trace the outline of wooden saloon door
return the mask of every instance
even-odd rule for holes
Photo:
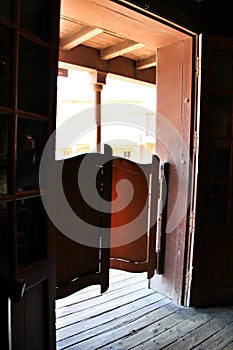
[[[61,165],[63,188],[68,204],[78,218],[74,228],[73,234],[71,234],[70,217],[68,212],[68,225],[61,231],[57,230],[56,239],[56,299],[62,298],[93,284],[100,284],[102,293],[107,290],[109,283],[109,267],[134,272],[148,272],[148,279],[153,276],[155,268],[155,249],[157,209],[159,182],[159,160],[153,155],[153,162],[149,164],[138,164],[127,159],[111,156],[110,147],[105,146],[105,153],[93,153],[80,155],[63,161]],[[94,209],[89,200],[84,194],[85,189],[95,197],[94,191],[98,191],[98,210]],[[57,199],[57,216],[62,218],[62,224],[64,221],[64,209]],[[83,170],[86,178],[78,183],[77,180]],[[58,170],[60,161],[57,161]]]
[[[160,233],[165,244],[164,259],[164,270],[163,274],[157,274],[150,280],[150,287],[166,295],[179,304],[183,302],[182,298],[185,268],[185,251],[187,235],[187,225],[189,213],[188,208],[189,183],[188,179],[189,173],[189,155],[191,128],[191,108],[192,66],[192,48],[193,40],[191,36],[186,39],[171,45],[157,49],[157,101],[156,144],[156,151],[162,162],[169,162],[169,179],[167,191],[167,220],[169,220],[175,207],[186,208],[178,223],[169,233],[165,232],[166,228]],[[178,143],[174,145],[173,141],[178,133],[182,141],[182,147],[187,147],[187,152],[182,153],[182,149]],[[182,202],[176,202],[178,190],[182,191]],[[179,174],[186,174],[184,179],[183,176],[179,178]]]
[[[56,88],[59,17],[59,1],[53,0],[6,0],[0,2],[0,35],[1,39],[0,52],[0,217],[1,221],[0,244],[0,264],[1,282],[0,298],[1,320],[0,344],[1,349],[42,350],[55,348],[54,289],[55,284],[52,257],[52,233],[41,201],[38,178],[40,158],[47,139],[55,124]],[[11,310],[7,307],[9,296],[11,301]]]
[[[203,35],[201,104],[198,183],[196,205],[197,210],[196,215],[195,235],[194,244],[193,273],[191,287],[191,305],[207,305],[232,303],[233,299],[233,39],[214,36]]]
[[[114,158],[112,169],[112,207],[111,230],[111,238],[110,267],[132,272],[147,272],[148,279],[154,275],[156,259],[155,252],[156,233],[159,190],[159,168],[160,164],[157,156],[153,155],[151,164],[139,164],[123,158]],[[121,190],[118,194],[118,186],[121,182]],[[133,192],[131,198],[131,189]]]
[[[55,204],[57,212],[57,217],[62,217],[62,224],[67,223],[61,231],[57,230],[56,237],[56,299],[65,297],[81,289],[89,286],[95,284],[101,285],[101,292],[105,292],[108,288],[109,284],[109,255],[111,215],[111,185],[112,183],[111,148],[105,145],[105,153],[92,153],[84,154],[62,161],[57,161],[57,173],[62,170],[62,184],[63,188],[69,208],[67,214],[64,208],[63,201],[57,200]],[[71,211],[75,213],[75,224],[71,225],[72,216]],[[92,197],[88,198],[88,192]]]

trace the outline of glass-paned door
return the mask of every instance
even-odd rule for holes
[[[41,200],[39,184],[39,167],[41,156],[47,140],[55,125],[56,88],[59,17],[60,2],[55,0],[6,0],[0,2],[0,35],[1,39],[0,52],[0,215],[1,223],[0,246],[0,260],[1,264],[0,273],[17,284],[21,278],[26,281],[26,289],[20,302],[11,305],[11,312],[7,306],[8,298],[13,292],[7,284],[4,290],[0,292],[1,317],[4,324],[1,339],[1,346],[5,349],[9,349],[12,341],[12,349],[51,349],[55,348],[54,326],[54,273],[51,261],[52,245],[52,231],[49,227],[47,218]],[[37,313],[37,318],[33,317],[33,313]]]

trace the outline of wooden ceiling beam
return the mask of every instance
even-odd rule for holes
[[[90,39],[94,37],[103,32],[103,30],[98,28],[94,28],[89,26],[85,26],[80,29],[69,34],[60,40],[60,47],[65,50],[69,50],[76,46],[77,46]]]
[[[101,51],[101,59],[105,60],[109,60],[116,57],[121,56],[127,53],[137,49],[141,48],[145,46],[144,44],[140,43],[130,40],[125,40],[121,42],[103,49]]]
[[[154,18],[138,12],[133,9],[128,8],[114,1],[104,0],[80,0],[76,1],[72,0],[61,1],[61,12],[62,18],[66,18],[72,22],[73,19],[78,19],[80,23],[85,23],[92,27],[102,28],[109,33],[115,33],[121,37],[127,36],[128,39],[143,43],[152,47],[162,47],[187,38],[187,34],[172,27],[170,27],[166,24],[156,20]]]
[[[59,50],[59,62],[65,62],[72,65],[76,65],[80,67],[84,67],[91,70],[96,70],[100,72],[110,73],[140,81],[155,85],[156,83],[156,71],[155,67],[143,70],[137,70],[136,68],[135,61],[125,57],[120,56],[115,58],[111,60],[101,60],[99,50],[93,48],[87,47],[81,44],[76,47],[72,50]]]
[[[141,70],[153,67],[155,67],[157,63],[157,55],[155,54],[151,56],[144,59],[138,60],[136,63],[136,68],[137,70]]]

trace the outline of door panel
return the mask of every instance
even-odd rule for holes
[[[21,302],[14,305],[14,312],[13,323],[12,325],[14,333],[14,337],[17,338],[17,343],[14,343],[14,349],[32,349],[39,350],[48,348],[49,337],[47,328],[47,324],[43,321],[47,318],[48,313],[47,308],[47,297],[46,297],[48,288],[46,279],[42,282],[36,284],[34,288],[32,288],[26,292]],[[26,333],[28,336],[24,337]]]
[[[191,107],[192,103],[191,99],[192,75],[192,44],[193,40],[191,37],[186,39],[165,47],[159,48],[157,52],[157,114],[168,121],[169,127],[175,134],[178,133],[184,144],[189,151],[190,146],[191,124]],[[164,232],[163,241],[167,243],[164,258],[163,274],[157,274],[150,280],[150,287],[169,297],[178,303],[182,302],[183,287],[185,270],[185,251],[187,231],[188,209],[180,222],[171,232]],[[156,136],[156,152],[163,163],[169,163],[169,181],[167,185],[167,222],[169,219],[176,204],[181,206],[187,205],[189,190],[188,186],[189,182],[185,181],[182,188],[184,203],[176,203],[179,186],[179,181],[178,172],[188,174],[187,168],[189,160],[186,155],[181,154],[180,150],[169,150],[169,144],[166,145],[168,130],[163,130],[164,135],[158,130]],[[157,129],[160,130],[160,120],[157,116]],[[178,158],[179,163],[176,163]]]
[[[113,165],[112,176],[113,180],[112,189],[112,208],[111,231],[111,252],[110,267],[132,272],[148,272],[148,278],[154,274],[155,266],[155,249],[157,208],[159,179],[158,181],[159,167],[159,161],[157,157],[153,156],[153,162],[150,164],[138,164],[126,159],[117,158],[113,159]],[[120,194],[118,191],[119,187],[120,185]],[[150,218],[150,223],[147,219]]]
[[[228,38],[204,35],[202,49],[202,89],[201,110],[200,129],[199,166],[196,206],[196,224],[194,246],[193,269],[193,275],[191,289],[191,305],[210,305],[232,303],[233,299],[233,214],[233,171],[233,88],[233,38]]]
[[[72,238],[57,230],[56,239],[56,297],[61,298],[71,294],[85,287],[95,284],[100,284],[102,293],[107,290],[109,282],[109,251],[111,208],[111,155],[108,151],[106,154],[95,153],[84,154],[64,161],[62,172],[63,189],[67,200],[71,209],[82,222],[75,226],[76,233]],[[97,169],[99,169],[97,173],[95,185],[99,195],[95,204],[99,211],[90,204],[81,191],[85,189],[90,192],[89,188],[94,179],[92,175]],[[85,177],[79,185],[78,183],[78,177],[80,166],[85,173]],[[57,215],[63,215],[62,210],[57,201]],[[83,233],[83,228],[82,221],[86,223],[86,229]],[[69,223],[66,231],[69,236]],[[85,159],[85,165],[82,163]],[[104,200],[106,201],[104,206]]]
[[[56,0],[46,0],[38,1],[32,5],[30,1],[24,0],[10,0],[1,2],[0,9],[0,30],[2,41],[0,49],[0,139],[0,212],[2,228],[0,256],[2,280],[9,281],[1,284],[0,303],[0,309],[4,311],[1,316],[4,331],[1,335],[1,346],[5,349],[21,349],[25,350],[38,349],[55,349],[55,312],[54,308],[55,290],[55,273],[53,257],[54,241],[53,231],[42,204],[38,180],[40,157],[49,136],[55,128],[56,106],[56,84],[58,52],[59,11],[60,3]],[[26,286],[26,290],[15,298],[20,286]]]

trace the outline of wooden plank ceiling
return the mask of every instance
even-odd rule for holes
[[[110,61],[118,59],[118,66],[122,65],[124,61],[119,59],[123,57],[130,61],[137,71],[145,70],[151,68],[155,69],[157,58],[157,49],[163,46],[172,44],[187,37],[185,34],[159,22],[109,0],[62,0],[61,5],[60,28],[60,60],[95,69],[105,71],[112,71],[117,70],[116,65],[108,64]]]

